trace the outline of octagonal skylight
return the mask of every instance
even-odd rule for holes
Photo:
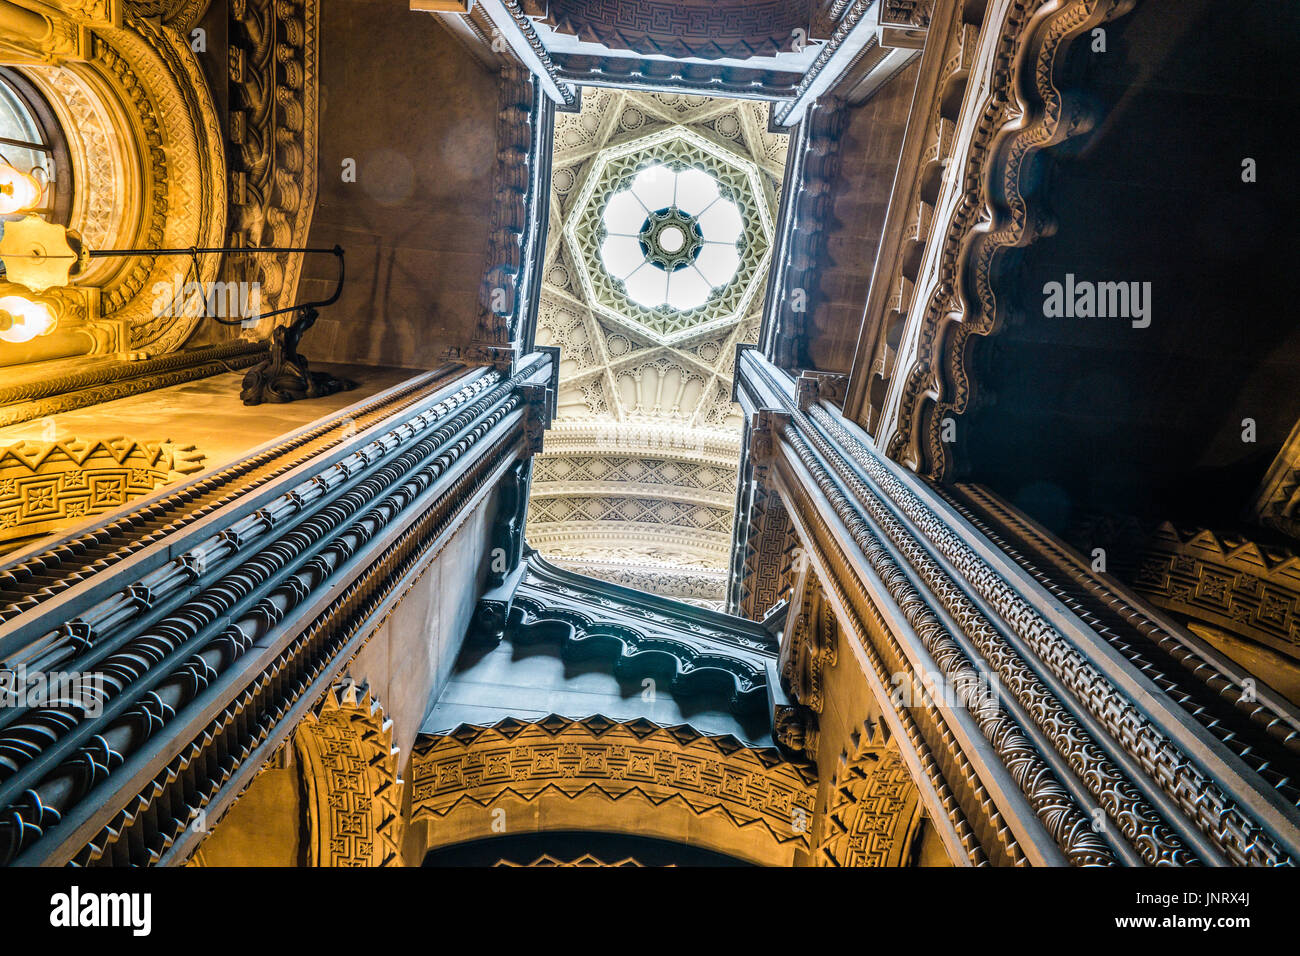
[[[684,311],[702,306],[716,289],[724,286],[735,276],[741,261],[737,245],[745,225],[737,205],[722,194],[715,178],[697,167],[677,169],[661,163],[642,169],[626,189],[612,195],[601,217],[606,232],[600,248],[601,261],[611,277],[623,283],[628,298],[645,307]]]

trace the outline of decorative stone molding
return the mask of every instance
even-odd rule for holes
[[[581,86],[601,86],[616,85],[622,88],[645,91],[745,98],[778,99],[791,96],[798,81],[798,73],[718,64],[683,63],[679,61],[557,52],[552,55],[559,77],[566,82]]]
[[[947,818],[945,842],[979,862],[963,832],[969,826],[992,862],[1155,863],[1227,862],[1266,864],[1290,861],[1300,846],[1300,832],[1287,781],[1249,763],[1249,750],[1300,746],[1300,722],[1294,709],[1262,694],[1252,701],[1262,718],[1221,740],[1187,716],[1221,708],[1194,678],[1182,683],[1182,693],[1164,692],[1161,676],[1144,661],[1119,657],[1125,644],[1143,656],[1152,643],[1139,622],[1125,618],[1119,631],[1098,633],[1076,607],[1042,592],[999,547],[957,516],[936,494],[877,453],[861,433],[821,404],[804,414],[795,406],[794,382],[750,351],[742,356],[742,404],[785,409],[791,420],[780,432],[773,472],[841,625],[866,653],[868,679],[912,768],[936,760],[958,803],[946,801],[933,774],[916,775],[934,820]],[[1015,842],[996,839],[979,781],[1001,779],[1021,792],[1028,804],[1001,809]],[[988,764],[976,750],[954,745],[954,736],[974,732],[987,739],[997,762]],[[1104,831],[1092,828],[1093,800],[1114,824]],[[941,713],[931,705],[936,689],[957,702]],[[960,754],[970,771],[950,764]]]
[[[1051,537],[991,491],[977,485],[961,484],[938,492],[965,520],[1014,558],[1016,563],[1069,607],[1095,633],[1101,636],[1122,656],[1151,679],[1197,723],[1293,801],[1300,800],[1300,790],[1284,768],[1300,745],[1300,717],[1296,710],[1174,622],[1144,603],[1138,590],[1131,592],[1112,577],[1094,572],[1087,561]],[[1135,580],[1138,565],[1123,560],[1123,543],[1112,551],[1118,558],[1116,572]],[[1279,563],[1285,576],[1288,557],[1275,554],[1264,563]],[[1251,561],[1250,546],[1241,551],[1247,565]],[[1147,537],[1142,532],[1136,550],[1140,552]],[[1225,554],[1239,545],[1223,547]]]
[[[1208,530],[1182,531],[1165,522],[1149,537],[1132,575],[1133,587],[1162,608],[1192,619],[1202,620],[1295,658],[1300,658],[1300,556],[1280,550],[1264,548],[1243,538],[1219,536]]]
[[[907,865],[923,817],[917,790],[902,759],[895,749],[872,744],[865,734],[855,734],[852,753],[843,753],[827,790],[827,804],[820,816],[822,831],[814,861],[817,866],[894,867]]]
[[[796,402],[801,411],[808,411],[815,402],[825,401],[838,405],[842,405],[847,384],[847,376],[833,373],[813,372],[804,370],[796,380]]]
[[[502,67],[497,120],[497,150],[493,178],[493,202],[487,254],[487,266],[480,290],[479,317],[474,340],[466,357],[476,361],[476,353],[531,345],[535,329],[523,327],[526,320],[535,322],[548,223],[541,201],[550,167],[550,133],[553,120],[553,103],[542,95],[533,76],[515,64]]]
[[[800,586],[796,588],[786,621],[786,633],[782,641],[779,661],[782,681],[795,701],[815,714],[821,714],[825,702],[823,676],[826,669],[836,664],[839,635],[833,607],[822,595],[815,574],[809,572],[809,564],[805,562]]]
[[[24,708],[0,732],[0,755],[7,772],[0,784],[0,861],[154,864],[183,860],[198,842],[187,823],[201,809],[217,820],[265,757],[274,750],[403,593],[402,584],[453,532],[471,502],[480,501],[520,452],[523,410],[517,386],[554,375],[549,355],[535,355],[509,378],[481,370],[399,406],[400,411],[305,464],[290,482],[274,482],[221,501],[225,520],[193,523],[172,531],[127,563],[83,585],[75,613],[64,609],[64,593],[10,606],[0,637],[0,654],[8,665],[38,667],[48,658],[81,673],[102,675],[101,711],[78,714],[47,708]],[[139,754],[146,762],[130,772],[150,779],[144,789],[111,785],[125,762]],[[33,583],[19,579],[9,586],[30,592]]]
[[[109,512],[202,469],[204,456],[191,445],[179,445],[168,440],[144,442],[119,436],[105,439],[70,438],[44,442],[24,441],[0,448],[0,541],[46,534],[90,516]]]
[[[548,0],[544,22],[559,34],[566,34],[613,49],[680,58],[718,59],[722,58],[743,59],[789,51],[799,32],[808,39],[815,4],[805,0],[638,0],[633,10],[618,0]]]
[[[463,724],[443,736],[421,736],[412,759],[412,826],[425,821],[428,848],[494,835],[493,820],[503,820],[507,833],[512,827],[628,833],[678,839],[682,833],[692,833],[692,844],[764,865],[791,865],[796,851],[808,851],[814,777],[807,768],[785,761],[775,749],[753,749],[728,736],[703,736],[688,725],[664,727],[643,719],[620,723],[597,714],[578,720],[553,715],[533,723],[507,718],[488,728]]]
[[[1252,506],[1252,511],[1259,522],[1293,538],[1300,539],[1300,423],[1298,421],[1264,477]]]
[[[403,826],[401,781],[398,774],[398,752],[392,743],[392,724],[368,689],[348,681],[331,686],[317,711],[310,714],[295,730],[293,740],[303,779],[305,828],[303,841],[307,866],[344,867],[400,866]]]
[[[1030,0],[1001,0],[988,5],[982,28],[956,15],[931,55],[944,64],[934,87],[931,135],[937,160],[950,149],[946,174],[925,185],[933,161],[918,165],[910,188],[919,219],[929,224],[911,241],[920,243],[917,256],[902,255],[872,280],[900,290],[887,312],[897,312],[907,326],[897,355],[898,370],[889,376],[888,398],[878,436],[891,457],[928,476],[947,476],[952,466],[941,432],[943,418],[963,413],[970,401],[971,385],[965,365],[970,336],[990,334],[998,318],[996,295],[991,283],[992,267],[1002,251],[1031,244],[1048,227],[1043,211],[1031,208],[1023,181],[1037,152],[1089,131],[1093,123],[1084,100],[1061,90],[1059,72],[1073,41],[1129,11],[1136,0],[1072,0],[1063,4]],[[969,87],[979,95],[963,96]]]
[[[662,674],[666,659],[674,662],[669,686],[675,698],[716,695],[720,681],[729,688],[727,704],[736,714],[760,711],[766,700],[765,660],[770,652],[750,633],[740,631],[721,617],[704,618],[705,611],[670,610],[672,603],[666,601],[658,614],[632,617],[615,613],[626,596],[621,591],[558,572],[533,556],[530,560],[531,574],[525,578],[513,600],[509,625],[510,640],[517,647],[539,642],[559,643],[567,657],[608,659],[613,673],[632,680]],[[701,626],[700,619],[709,620],[713,627]]]
[[[783,194],[779,235],[766,297],[763,348],[778,366],[789,369],[808,365],[805,349],[810,317],[820,298],[819,274],[826,251],[826,229],[832,217],[831,185],[839,169],[840,157],[837,146],[849,119],[842,99],[827,95],[811,106],[796,132],[792,162]]]

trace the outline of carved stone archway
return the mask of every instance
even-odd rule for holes
[[[330,689],[318,714],[308,717],[295,731],[293,743],[301,769],[304,827],[302,836],[303,862],[309,866],[401,866],[400,848],[403,826],[401,811],[402,782],[398,776],[397,751],[392,745],[392,723],[366,688],[344,681]]]
[[[641,835],[683,842],[759,865],[788,866],[809,849],[815,776],[811,768],[788,762],[773,748],[748,748],[731,736],[703,736],[687,725],[664,727],[643,719],[618,723],[597,714],[579,721],[553,715],[534,723],[507,718],[490,727],[463,725],[444,735],[422,738],[413,757],[411,826],[423,828],[424,850],[524,831],[584,831]]]

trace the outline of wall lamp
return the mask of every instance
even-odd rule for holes
[[[246,374],[240,398],[249,405],[317,397],[353,387],[354,383],[308,369],[307,360],[296,351],[302,336],[315,322],[319,308],[332,305],[340,298],[345,280],[344,250],[340,247],[206,247],[94,250],[88,248],[77,232],[32,215],[7,223],[0,241],[0,256],[8,281],[25,287],[35,293],[68,286],[74,277],[83,272],[91,258],[140,256],[185,255],[191,257],[197,278],[199,254],[331,254],[337,261],[337,284],[329,297],[234,319],[207,315],[223,325],[241,325],[291,312],[297,315],[289,325],[277,325],[272,331],[269,358]],[[55,321],[50,305],[37,298],[12,293],[0,297],[0,341],[24,342],[53,330]]]

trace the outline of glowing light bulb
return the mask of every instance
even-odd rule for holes
[[[41,194],[41,186],[33,176],[22,172],[6,162],[0,161],[0,216],[21,212],[31,208],[39,201]]]
[[[15,295],[2,295],[0,299],[0,340],[12,343],[23,343],[52,331],[56,323],[53,313],[47,304]]]

